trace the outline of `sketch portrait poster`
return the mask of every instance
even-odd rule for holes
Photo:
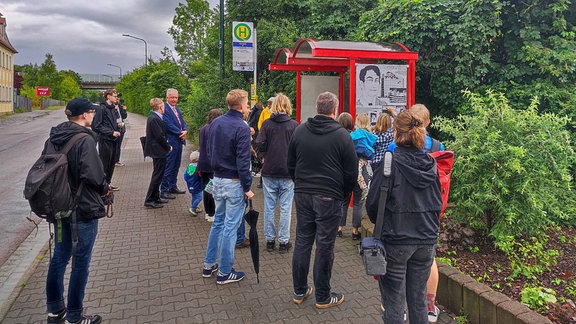
[[[392,107],[398,112],[406,109],[407,93],[407,77],[408,65],[376,64],[356,64],[356,114],[367,113],[374,122],[378,115],[385,111],[386,107]]]

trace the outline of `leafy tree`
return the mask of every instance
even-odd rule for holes
[[[461,91],[465,89],[480,91],[491,88],[503,92],[514,91],[510,104],[514,107],[527,107],[533,95],[538,95],[542,100],[539,108],[544,111],[560,112],[573,106],[576,101],[576,91],[565,91],[572,88],[576,79],[576,12],[569,0],[512,0],[508,1],[492,0],[434,0],[430,1],[408,0],[384,0],[372,11],[366,13],[362,18],[356,38],[360,40],[379,41],[400,41],[412,50],[419,52],[417,94],[418,100],[438,109],[441,114],[455,116],[463,102]]]
[[[568,121],[566,117],[560,117],[552,113],[539,113],[537,109],[538,102],[535,98],[528,107],[518,110],[513,109],[503,94],[488,91],[484,96],[469,92],[465,93],[469,114],[462,114],[455,119],[439,118],[435,119],[435,126],[453,138],[445,144],[456,152],[454,166],[452,174],[451,199],[456,206],[451,215],[460,221],[478,229],[484,230],[498,242],[508,236],[533,235],[541,232],[551,225],[565,224],[576,225],[575,195],[571,183],[570,167],[574,162],[575,157],[565,126]]]
[[[58,100],[68,101],[81,95],[82,91],[79,85],[75,79],[70,75],[64,75],[59,86]]]
[[[168,32],[173,38],[175,42],[175,49],[178,53],[182,62],[186,65],[199,60],[205,57],[207,52],[205,41],[207,37],[208,30],[213,24],[216,16],[215,12],[211,10],[207,0],[188,0],[184,3],[180,3],[176,9],[176,14],[173,20],[173,25],[169,28]]]

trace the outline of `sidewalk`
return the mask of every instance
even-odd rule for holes
[[[289,254],[267,253],[263,233],[263,207],[262,190],[253,185],[255,209],[261,212],[258,224],[260,243],[260,283],[256,283],[249,248],[236,250],[235,269],[246,272],[246,278],[240,282],[221,286],[215,283],[215,278],[202,279],[201,272],[210,225],[202,215],[193,218],[188,212],[190,194],[179,195],[162,209],[145,209],[143,205],[152,169],[150,157],[144,161],[139,139],[145,132],[145,117],[129,114],[121,159],[127,166],[115,168],[113,183],[121,188],[115,192],[114,217],[101,219],[99,232],[94,249],[89,280],[84,304],[87,313],[97,313],[103,316],[104,323],[375,323],[382,323],[378,285],[373,278],[364,274],[363,265],[356,246],[357,241],[352,241],[349,233],[350,227],[346,227],[345,237],[336,241],[334,267],[331,281],[333,289],[346,295],[343,305],[325,310],[315,309],[313,296],[301,305],[295,305],[292,301],[291,250]],[[45,280],[49,258],[45,248],[35,269],[30,269],[30,274],[2,323],[40,323],[46,321],[45,306]],[[444,312],[437,323],[457,323]],[[187,164],[190,146],[183,153],[182,172]],[[291,241],[294,241],[295,216],[293,216]],[[179,188],[185,188],[185,184],[179,175]]]

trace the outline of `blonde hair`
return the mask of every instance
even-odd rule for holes
[[[422,104],[415,104],[409,108],[413,115],[421,120],[425,123],[429,122],[430,120],[430,113],[426,106]]]
[[[288,115],[292,115],[292,106],[290,100],[287,96],[282,93],[277,93],[270,109],[271,114],[272,113],[284,113]]]
[[[150,101],[150,106],[153,111],[157,111],[158,110],[160,105],[164,103],[163,102],[162,99],[158,98],[152,98]]]
[[[241,104],[248,98],[248,92],[242,89],[233,89],[228,93],[226,97],[226,101],[227,103],[229,108],[237,110],[239,109]]]
[[[382,113],[378,117],[374,128],[375,132],[380,133],[386,132],[392,125],[392,121],[390,116],[386,113]]]
[[[423,121],[412,113],[411,110],[406,110],[397,115],[394,121],[394,129],[395,131],[394,140],[397,145],[403,147],[416,147],[422,149],[425,143],[425,127]]]
[[[367,113],[362,113],[357,115],[355,124],[357,129],[361,129],[368,130],[368,129],[370,126],[370,119]]]
[[[342,127],[351,132],[354,128],[354,122],[352,117],[351,114],[350,114],[346,112],[342,112],[336,119],[336,120]]]

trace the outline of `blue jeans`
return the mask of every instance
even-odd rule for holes
[[[237,231],[243,218],[245,208],[244,193],[240,181],[229,179],[214,177],[213,182],[213,195],[216,207],[215,211],[214,220],[209,234],[204,267],[210,267],[217,263],[218,254],[220,258],[219,275],[226,275],[231,272],[234,260],[234,253],[235,243],[237,239]]]
[[[238,245],[243,243],[246,239],[245,226],[245,222],[242,216],[242,221],[241,219],[240,224],[237,231],[236,243],[234,244]]]
[[[428,312],[426,298],[426,287],[432,263],[435,256],[435,251],[436,245],[398,245],[386,244],[387,256],[387,275],[379,277],[380,289],[385,311],[383,317],[385,323],[395,324],[396,323],[404,323],[404,305],[406,300],[408,307],[409,320],[411,324],[428,324]]]
[[[278,235],[278,241],[281,243],[287,243],[290,239],[290,233],[292,206],[292,202],[294,195],[294,182],[289,178],[281,178],[263,177],[264,213],[264,234],[267,241],[274,241],[276,237],[276,232],[274,211],[277,201],[279,201],[280,209],[280,215]]]
[[[98,220],[94,220],[87,222],[77,222],[78,241],[74,258],[74,265],[72,268],[68,285],[67,304],[67,312],[66,319],[71,322],[75,322],[81,319],[83,308],[83,301],[89,273],[89,267],[91,259],[92,251],[98,230]],[[70,223],[62,222],[62,242],[55,242],[54,253],[50,262],[46,282],[47,310],[50,313],[58,313],[66,308],[64,301],[64,275],[72,253],[72,227]],[[58,237],[58,229],[55,225],[55,237]]]
[[[322,302],[329,298],[331,290],[330,281],[334,258],[334,247],[341,211],[342,200],[325,196],[300,193],[295,193],[295,198],[297,218],[296,235],[292,264],[294,294],[304,294],[308,287],[308,276],[312,246],[316,241],[316,249],[313,274],[316,302]]]
[[[197,192],[191,193],[191,205],[192,209],[196,210],[196,209],[201,201],[202,201],[202,190],[201,190]]]

